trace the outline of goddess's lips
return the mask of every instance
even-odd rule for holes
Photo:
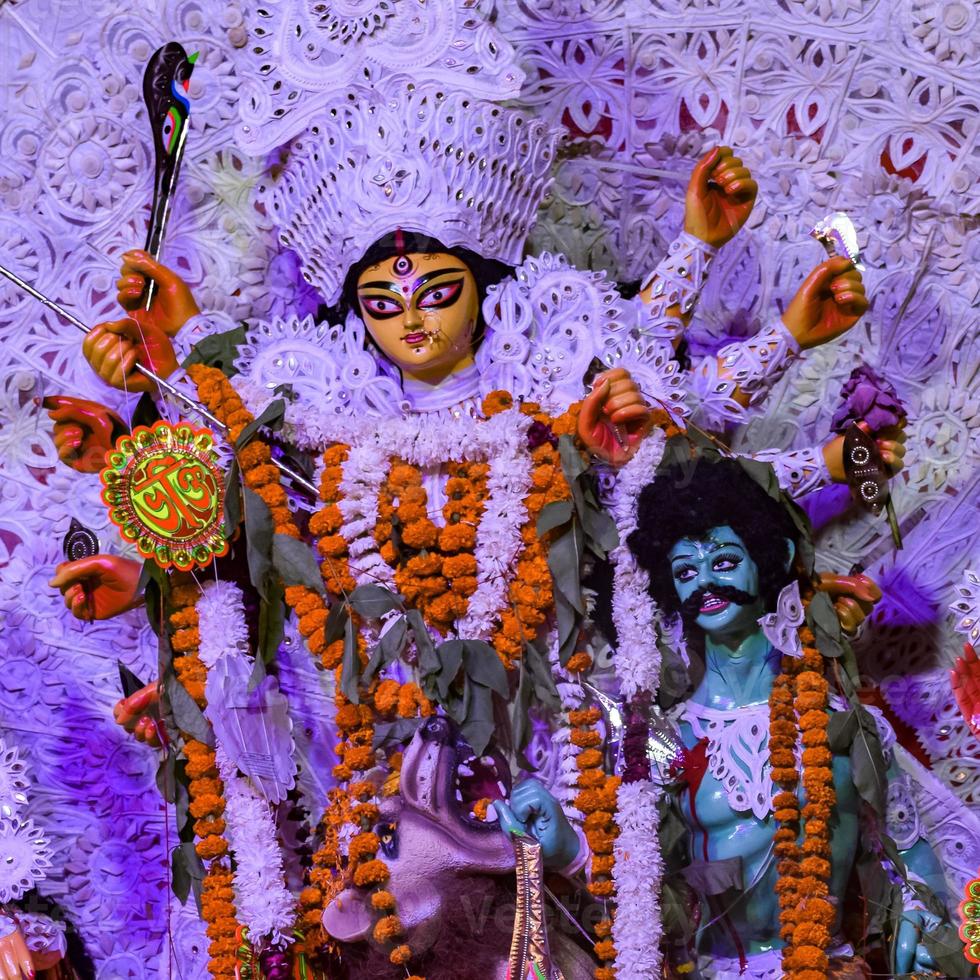
[[[403,336],[402,341],[410,345],[422,344],[426,338],[426,333],[419,331],[421,332],[414,332]]]

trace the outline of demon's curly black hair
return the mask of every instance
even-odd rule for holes
[[[703,457],[692,466],[673,466],[660,473],[641,492],[638,505],[638,526],[626,542],[650,579],[650,591],[662,612],[671,618],[679,615],[680,603],[674,585],[668,553],[681,538],[701,539],[710,528],[728,525],[740,536],[759,571],[760,593],[768,610],[774,609],[779,592],[789,582],[787,538],[798,550],[799,532],[785,508],[750,477],[736,460],[724,459],[712,462]]]

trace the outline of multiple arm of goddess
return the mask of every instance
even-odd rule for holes
[[[724,346],[717,355],[698,358],[691,371],[691,393],[697,406],[697,418],[713,430],[747,420],[749,411],[761,406],[769,392],[803,350],[831,341],[849,330],[869,306],[859,273],[846,258],[835,257],[820,263],[808,276],[781,317],[774,317],[753,337]],[[717,147],[700,160],[693,173],[686,194],[684,231],[670,245],[666,256],[642,284],[640,298],[647,306],[650,333],[670,341],[675,348],[680,344],[718,249],[732,239],[749,218],[758,188],[749,171],[728,147]],[[772,464],[783,487],[796,497],[832,481],[843,482],[843,438],[838,436],[822,446],[793,450],[762,450],[751,455]],[[894,474],[901,468],[905,437],[897,431],[878,433],[883,458]]]

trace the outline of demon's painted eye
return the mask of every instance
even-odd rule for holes
[[[697,575],[697,571],[695,567],[691,565],[683,565],[674,569],[673,573],[676,580],[680,582],[687,582],[692,580]]]
[[[398,850],[397,823],[393,822],[383,822],[377,825],[376,832],[382,852],[386,858],[392,859],[397,858]]]
[[[379,319],[387,319],[398,315],[404,311],[400,303],[393,299],[380,296],[361,296],[361,302],[365,310],[372,316]]]
[[[712,564],[713,571],[730,571],[735,569],[741,562],[740,556],[733,554],[724,554],[716,557]]]
[[[425,291],[417,304],[420,309],[434,309],[446,307],[453,303],[460,295],[464,281],[460,279],[449,282],[439,284]]]

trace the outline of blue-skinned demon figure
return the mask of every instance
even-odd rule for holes
[[[856,889],[855,867],[873,865],[888,883],[896,911],[894,925],[881,931],[889,942],[893,975],[936,971],[926,934],[940,927],[941,905],[932,899],[946,894],[942,871],[929,845],[887,806],[877,814],[860,790],[850,743],[836,734],[849,726],[833,723],[827,780],[829,863],[821,879],[820,850],[807,842],[808,804],[805,748],[818,744],[800,731],[827,728],[819,716],[801,720],[794,678],[804,669],[798,628],[804,621],[804,597],[813,594],[812,578],[801,570],[801,531],[785,501],[770,495],[737,461],[701,459],[660,473],[640,494],[637,527],[628,544],[649,575],[651,591],[667,621],[681,619],[694,671],[703,664],[703,674],[674,712],[685,750],[676,808],[687,828],[687,877],[698,897],[700,924],[696,937],[697,968],[705,978],[805,976],[808,955],[825,977],[867,976],[867,920],[853,937],[845,918],[846,896]],[[802,773],[796,793],[799,820],[788,824],[794,833],[776,835],[794,809],[780,802],[770,753],[770,721],[776,714],[772,690],[783,680],[796,701],[789,701],[790,762]],[[887,800],[903,799],[904,815],[915,805],[892,755],[894,736],[885,722],[836,694],[831,683],[824,719],[852,710],[860,739],[867,739],[891,785]],[[823,684],[824,663],[814,649],[818,670],[808,675]],[[807,918],[806,908],[824,910],[813,925]],[[829,941],[822,945],[812,938],[823,930]],[[793,901],[779,900],[793,888]]]

